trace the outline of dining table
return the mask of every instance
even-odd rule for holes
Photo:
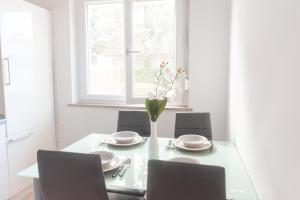
[[[227,141],[212,141],[212,148],[204,151],[197,151],[193,152],[179,149],[170,146],[171,138],[159,138],[159,156],[155,159],[164,160],[168,160],[180,157],[191,158],[198,161],[200,164],[207,165],[221,166],[225,168],[226,182],[226,195],[227,199],[236,200],[258,200],[258,198],[255,190],[235,144]],[[68,146],[61,150],[66,152],[85,153],[91,153],[97,151],[109,151],[123,159],[131,159],[131,165],[123,176],[112,177],[111,173],[105,174],[105,182],[107,187],[121,188],[135,190],[147,190],[147,171],[149,156],[149,147],[148,149],[149,140],[146,139],[139,144],[131,146],[121,147],[110,145],[106,143],[107,139],[112,136],[109,134],[105,134],[93,133]],[[18,175],[24,177],[33,179],[35,200],[42,200],[41,189],[39,182],[39,176],[37,163],[19,172]]]

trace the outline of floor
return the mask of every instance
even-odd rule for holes
[[[34,196],[32,192],[31,194],[30,194],[23,199],[25,200],[34,200]]]

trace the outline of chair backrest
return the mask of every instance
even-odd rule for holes
[[[120,111],[119,110],[117,131],[134,131],[140,134],[140,136],[145,137],[149,137],[150,135],[151,128],[150,127],[150,120],[146,111]]]
[[[85,199],[92,200],[108,200],[108,197],[104,180],[101,164],[100,156],[91,154],[83,154],[63,152],[51,151],[43,151],[39,150],[37,154],[39,175],[39,179],[41,186],[41,192],[44,200],[81,200]]]
[[[210,141],[212,138],[212,133],[211,122],[210,113],[176,113],[175,132],[175,138],[176,138],[182,135],[191,134],[196,134],[201,135],[207,137]]]
[[[225,174],[225,169],[221,167],[202,165],[183,163],[163,161],[154,160],[150,160],[148,166],[148,177],[147,200],[226,200]]]

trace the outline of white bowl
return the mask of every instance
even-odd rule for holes
[[[204,143],[208,141],[206,137],[198,135],[194,135],[190,134],[191,135],[183,135],[179,137],[178,136],[178,141],[182,142],[184,146],[188,147],[189,148],[197,148],[201,147]]]
[[[186,157],[175,157],[171,159],[168,161],[176,162],[185,163],[196,164],[200,164],[198,161],[192,158]]]
[[[124,131],[120,132],[116,132],[112,134],[113,138],[118,142],[116,143],[125,144],[132,143],[134,140],[138,135],[138,133],[131,131]]]
[[[99,154],[101,159],[102,168],[107,168],[110,164],[115,158],[116,157],[114,153],[106,151],[95,151],[97,152],[93,152],[93,154]]]

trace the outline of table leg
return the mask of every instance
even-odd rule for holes
[[[40,184],[39,179],[34,178],[36,179],[32,180],[34,181],[34,196],[35,198],[33,199],[38,200],[43,200],[41,192],[41,188]]]

